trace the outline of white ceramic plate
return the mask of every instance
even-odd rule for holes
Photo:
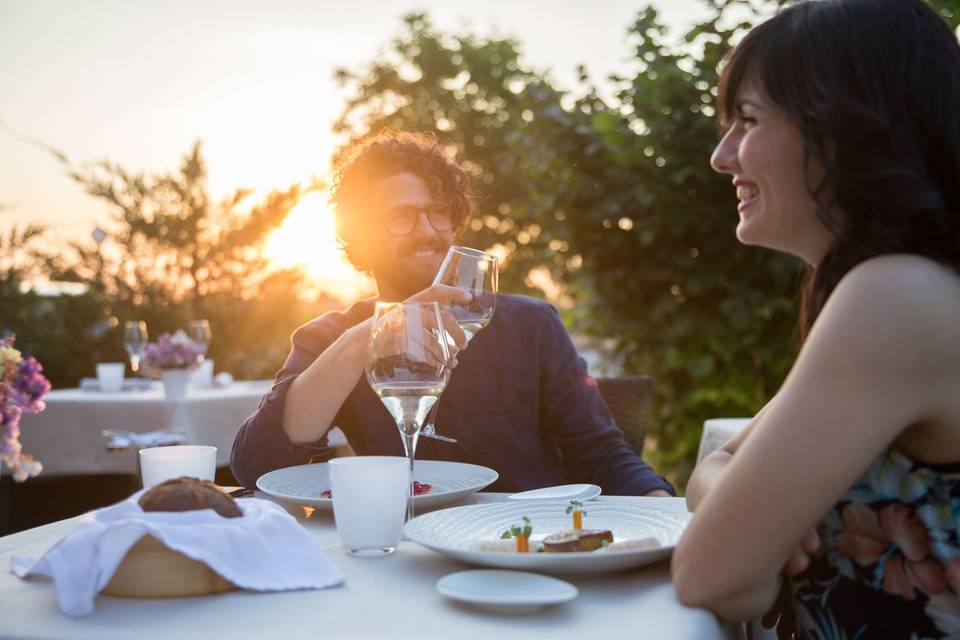
[[[464,571],[446,575],[435,584],[438,592],[451,599],[485,607],[513,612],[530,611],[538,609],[543,606],[563,603],[577,598],[578,590],[573,584],[555,578],[528,572],[489,569]]]
[[[568,484],[526,491],[513,494],[507,497],[508,500],[574,500],[585,501],[592,500],[601,494],[602,490],[598,485],[592,484]]]
[[[432,492],[414,497],[414,505],[418,508],[428,508],[452,502],[481,490],[497,480],[498,474],[492,469],[478,465],[443,461],[424,460],[415,462],[414,477],[416,481],[432,485]],[[326,462],[285,468],[266,473],[257,480],[258,489],[271,496],[289,503],[328,510],[332,509],[332,499],[320,496],[323,491],[330,489],[329,466]]]
[[[669,557],[691,517],[689,513],[669,504],[657,505],[657,499],[634,503],[607,501],[594,502],[584,505],[587,515],[582,523],[585,529],[611,529],[615,542],[654,536],[660,544],[655,548],[620,551],[606,551],[563,553],[527,553],[480,551],[480,542],[495,541],[513,524],[520,525],[523,516],[529,517],[533,525],[530,547],[535,550],[546,535],[570,529],[572,525],[571,516],[565,513],[567,502],[515,501],[464,506],[437,511],[414,518],[403,527],[407,538],[435,551],[470,564],[510,569],[541,571],[549,573],[586,573],[615,571],[653,563]]]

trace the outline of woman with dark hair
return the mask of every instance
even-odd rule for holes
[[[757,618],[774,605],[784,576],[785,613],[793,613],[800,638],[929,638],[960,635],[960,170],[960,45],[948,26],[922,0],[822,0],[796,4],[752,30],[734,50],[722,72],[719,103],[725,134],[710,160],[715,170],[732,175],[739,202],[739,241],[795,254],[809,265],[801,322],[802,348],[782,388],[740,435],[699,464],[687,488],[688,505],[697,513],[673,557],[673,575],[679,597],[685,603],[709,608],[728,620]]]

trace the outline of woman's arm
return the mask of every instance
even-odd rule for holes
[[[953,325],[958,305],[956,279],[931,278],[931,269],[940,269],[928,261],[902,255],[869,260],[847,275],[824,308],[779,395],[755,422],[751,435],[743,438],[715,487],[703,496],[696,515],[673,556],[673,575],[679,598],[686,604],[707,607],[728,619],[746,619],[760,616],[775,599],[780,570],[823,515],[868,467],[908,426],[933,419],[932,412],[952,395],[960,365],[955,356],[958,333]]]
[[[685,495],[689,512],[695,511],[709,491],[720,481],[728,467],[734,455],[748,436],[767,408],[765,406],[748,424],[720,447],[703,458],[696,466],[688,482]]]

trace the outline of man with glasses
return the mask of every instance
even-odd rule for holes
[[[495,468],[500,479],[490,488],[512,492],[575,482],[597,483],[609,495],[672,495],[672,486],[653,471],[625,441],[551,305],[523,296],[500,294],[492,322],[471,341],[470,348],[456,354],[457,366],[438,404],[438,429],[454,440],[421,439],[417,450],[418,459],[461,461]],[[358,143],[339,156],[332,191],[338,233],[347,256],[356,267],[372,274],[378,285],[378,299],[469,302],[470,293],[432,283],[457,231],[463,227],[473,209],[467,174],[445,156],[432,137],[401,132],[385,132]],[[341,313],[329,313],[299,328],[292,337],[292,350],[257,411],[243,425],[234,443],[231,464],[238,481],[251,488],[263,472],[325,458],[331,455],[324,435],[334,424],[344,431],[351,446],[360,455],[405,455],[392,419],[362,375],[375,299],[359,301]],[[455,336],[458,349],[467,347],[463,335]]]

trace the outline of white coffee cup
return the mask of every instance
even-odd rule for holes
[[[102,392],[106,392],[113,393],[121,391],[124,379],[125,365],[121,362],[110,362],[106,363],[98,363],[96,366],[96,373],[99,387]]]
[[[216,447],[200,445],[178,445],[170,446],[146,448],[139,451],[140,466],[144,488],[149,488],[168,480],[184,476],[213,481],[216,469]]]
[[[401,457],[379,456],[351,456],[332,459],[329,464],[334,517],[341,545],[348,554],[370,556],[386,555],[392,553],[399,545],[411,483],[408,459]]]

